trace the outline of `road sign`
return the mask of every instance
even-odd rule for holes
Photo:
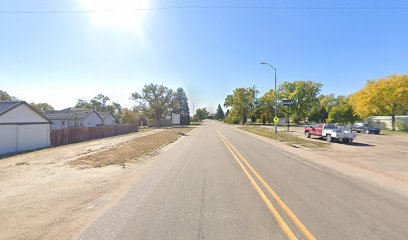
[[[283,106],[295,106],[296,105],[296,101],[294,100],[282,100]]]
[[[180,115],[182,114],[178,114],[172,113],[172,124],[175,125],[180,125],[181,123],[181,117]]]
[[[275,115],[274,122],[275,124],[279,124],[279,118],[276,116]]]

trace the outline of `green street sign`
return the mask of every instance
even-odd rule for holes
[[[278,124],[280,119],[276,116],[275,115],[274,122],[276,124]]]

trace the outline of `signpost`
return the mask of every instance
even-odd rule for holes
[[[173,127],[173,133],[174,131],[174,125],[180,125],[181,123],[181,114],[172,113],[171,118],[172,123]]]
[[[279,124],[279,118],[276,116],[275,115],[274,122],[276,125]]]
[[[180,125],[181,123],[181,114],[178,114],[172,113],[172,124],[175,125]]]
[[[287,124],[287,130],[289,133],[289,107],[293,107],[296,106],[296,102],[295,100],[291,100],[285,99],[287,100],[282,100],[282,102],[283,106],[287,106],[287,112],[286,110],[288,122],[287,121],[288,126]]]

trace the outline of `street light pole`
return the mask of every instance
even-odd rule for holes
[[[275,93],[274,106],[275,112],[274,110],[275,119],[277,116],[277,93],[276,89],[277,85],[277,69],[270,64],[265,62],[261,62],[261,64],[267,65],[271,67],[274,71],[275,83]],[[277,132],[277,125],[275,122],[275,135]]]

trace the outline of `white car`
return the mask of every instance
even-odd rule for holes
[[[349,128],[342,127],[336,124],[325,124],[323,129],[322,130],[322,136],[325,137],[328,142],[330,142],[334,139],[337,139],[342,141],[346,143],[351,142],[356,138],[356,134],[352,132]]]

